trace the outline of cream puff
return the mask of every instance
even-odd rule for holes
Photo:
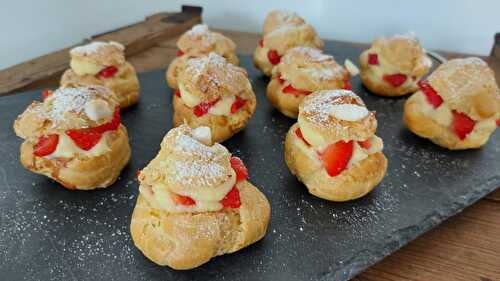
[[[344,89],[351,90],[352,88],[349,82],[349,72],[336,62],[333,56],[323,54],[321,50],[309,47],[296,47],[287,51],[273,70],[272,78],[267,87],[267,97],[275,107],[285,115],[291,118],[297,118],[300,104],[304,97],[315,91],[330,89]]]
[[[397,35],[390,37],[381,37],[374,40],[371,47],[360,55],[360,76],[363,84],[373,93],[380,96],[395,97],[413,93],[418,90],[417,82],[426,74],[427,74],[432,66],[432,61],[425,53],[414,33],[409,33],[404,35]]]
[[[237,65],[239,64],[239,60],[235,53],[236,47],[235,43],[229,38],[220,33],[209,30],[208,26],[203,24],[199,24],[194,26],[188,31],[181,36],[177,42],[178,49],[176,53],[176,58],[172,61],[167,70],[166,75],[167,82],[170,87],[174,89],[178,89],[177,82],[179,74],[185,67],[187,60],[191,58],[207,56],[209,53],[214,52],[225,58],[227,62]]]
[[[258,68],[267,76],[271,76],[272,68],[280,62],[281,58],[286,52],[288,50],[294,47],[301,46],[312,47],[322,49],[324,45],[324,43],[317,35],[314,29],[311,25],[296,20],[288,21],[284,20],[283,24],[271,24],[273,21],[266,19],[266,26],[275,26],[274,29],[265,26],[265,30],[270,28],[270,31],[263,34],[263,37],[260,41],[254,53],[253,59],[254,65]]]
[[[14,124],[15,133],[24,140],[20,149],[20,160],[23,166],[33,172],[44,175],[55,180],[68,189],[88,190],[107,187],[113,184],[130,158],[130,149],[127,130],[120,122],[119,104],[114,93],[102,86],[87,86],[89,87],[60,88],[53,92],[49,91],[44,92],[44,102],[34,101],[17,119]]]
[[[301,25],[305,23],[304,19],[294,12],[279,10],[273,10],[266,15],[263,26],[263,34],[266,34],[282,26],[287,25]]]
[[[286,136],[285,143],[285,160],[290,170],[308,189],[310,193],[321,198],[333,201],[343,201],[352,200],[364,196],[380,183],[386,173],[387,167],[387,160],[382,151],[383,143],[381,139],[375,135],[377,124],[375,113],[368,110],[362,100],[352,92],[347,90],[322,90],[305,97],[299,108],[298,122],[291,127]]]
[[[244,69],[227,62],[224,58],[215,53],[211,53],[207,56],[187,60],[185,69],[178,75],[178,88],[173,97],[173,125],[177,126],[186,123],[191,127],[207,126],[211,128],[214,142],[222,142],[244,128],[256,109],[256,98],[246,72]]]
[[[133,66],[125,60],[124,46],[116,42],[92,42],[92,43],[71,49],[70,54],[71,58],[70,65],[70,69],[66,70],[61,79],[61,87],[72,86],[84,86],[99,85],[106,86],[115,93],[121,108],[125,108],[138,102],[140,89],[137,75]]]
[[[174,269],[190,269],[200,266],[216,256],[235,252],[263,238],[266,232],[270,214],[270,205],[265,196],[247,180],[248,173],[242,161],[238,157],[233,157],[225,147],[211,141],[211,130],[207,127],[192,129],[184,124],[169,131],[162,141],[159,153],[139,174],[139,196],[133,212],[130,226],[132,239],[137,248],[147,257],[158,265],[168,266]]]
[[[472,57],[463,59],[453,59],[441,65],[425,80],[419,81],[420,90],[410,97],[406,102],[404,108],[404,122],[411,131],[419,136],[426,138],[438,145],[452,150],[461,149],[479,148],[487,142],[490,136],[500,124],[500,93],[495,78],[494,73],[482,59]]]

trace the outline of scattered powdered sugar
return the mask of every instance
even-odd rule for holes
[[[304,55],[308,56],[313,62],[320,62],[329,60],[333,60],[334,58],[333,56],[325,54],[320,50],[315,48],[300,46],[301,47],[296,47],[289,51],[291,52],[295,52]]]
[[[81,54],[83,55],[96,53],[99,49],[107,46],[112,45],[117,47],[122,50],[124,50],[124,46],[122,44],[115,42],[112,41],[108,42],[102,42],[96,41],[98,42],[93,42],[86,45],[76,47],[72,49],[71,49],[70,53],[73,54]]]
[[[91,91],[86,87],[82,87],[80,88],[61,88],[55,91],[48,99],[49,102],[51,102],[51,107],[48,113],[50,119],[58,121],[63,120],[66,112],[70,112],[79,113],[83,111],[86,105],[92,98]]]
[[[367,116],[369,111],[363,106],[352,104],[342,97],[348,97],[351,99],[355,99],[361,103],[361,99],[352,92],[347,90],[326,90],[309,97],[303,103],[301,111],[309,113],[311,121],[319,124],[327,122],[330,118],[332,116],[336,118],[348,121],[357,121]]]
[[[368,111],[365,107],[354,104],[334,104],[336,105],[326,106],[328,107],[324,110],[339,119],[347,121],[357,121],[362,119],[368,115]]]
[[[192,59],[187,62],[186,70],[192,74],[193,80],[196,80],[202,73],[206,72],[205,70],[209,68],[220,69],[224,68],[226,64],[225,58],[211,51],[208,56],[199,58]],[[208,78],[210,82],[216,85],[222,84],[220,83],[222,82],[218,80],[218,78],[211,74]],[[232,73],[228,70],[227,73],[229,75]]]
[[[210,186],[219,179],[227,174],[227,168],[215,162],[199,161],[191,161],[187,162],[183,161],[176,161],[172,164],[173,166],[173,170],[175,177],[175,182],[184,185],[189,185],[196,184],[202,186]]]
[[[203,24],[196,24],[198,25],[194,25],[187,33],[187,34],[196,36],[199,35],[205,35],[209,33],[209,29],[207,25]]]
[[[192,137],[187,135],[180,134],[175,137],[175,141],[173,145],[174,149],[182,151],[186,153],[201,156],[205,158],[213,158],[217,153],[221,152],[220,145],[216,144],[212,146],[205,145]]]
[[[403,39],[415,41],[418,41],[418,39],[415,32],[413,31],[409,31],[403,34],[396,34],[391,37],[391,39]]]

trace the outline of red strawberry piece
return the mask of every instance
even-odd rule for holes
[[[291,84],[287,86],[282,90],[283,93],[292,94],[297,97],[301,95],[308,95],[312,92],[308,91],[295,89]]]
[[[268,59],[269,60],[271,64],[275,65],[279,63],[281,58],[276,50],[269,50],[267,55]]]
[[[42,99],[44,100],[49,97],[52,93],[52,91],[47,89],[43,91],[42,94]]]
[[[236,174],[237,180],[238,181],[246,180],[248,176],[248,172],[243,162],[240,158],[232,156],[230,160],[231,165]]]
[[[117,68],[114,66],[108,66],[100,71],[97,75],[98,77],[103,78],[109,78],[113,76],[118,72],[118,68]]]
[[[464,140],[469,133],[473,130],[475,125],[475,121],[465,114],[454,110],[452,112],[453,116],[452,127],[453,132],[455,133],[460,140]]]
[[[231,107],[231,113],[235,113],[246,104],[246,100],[242,99],[238,96],[236,96],[236,98]]]
[[[33,154],[36,156],[41,157],[49,155],[53,153],[56,149],[58,144],[59,138],[60,137],[56,134],[50,134],[52,135],[48,135],[39,137],[38,143],[34,146],[34,149]]]
[[[196,204],[196,203],[192,198],[188,196],[184,196],[177,194],[172,193],[172,198],[177,205],[191,206]]]
[[[345,79],[344,82],[343,89],[348,90],[352,90],[352,85],[350,83],[349,79]]]
[[[369,149],[371,146],[371,141],[372,140],[368,139],[363,141],[358,141],[358,143],[361,147],[365,149]]]
[[[263,39],[260,39],[259,42],[259,46],[262,48],[264,46],[263,43]]]
[[[425,95],[427,99],[427,100],[434,108],[438,108],[443,102],[443,99],[438,94],[432,87],[428,81],[424,80],[421,80],[416,83]]]
[[[500,119],[497,119],[496,122],[496,124],[499,128],[500,126]]]
[[[279,74],[276,78],[279,83],[279,84],[283,85],[285,81],[285,79],[282,79],[280,75]]]
[[[373,53],[372,53],[368,55],[368,63],[371,65],[379,65],[378,56],[377,54]]]
[[[353,142],[352,140],[348,142],[340,141],[333,144],[329,145],[326,149],[321,155],[322,160],[325,168],[328,174],[333,177],[338,175],[347,168],[348,163],[352,156],[353,148]]]
[[[88,129],[67,130],[66,133],[75,143],[77,146],[86,151],[87,151],[93,148],[100,140],[102,136],[102,133],[96,132],[92,130],[92,128]]]
[[[141,171],[142,170],[138,169],[136,171],[136,176],[137,178],[140,177],[141,173]]]
[[[403,74],[394,74],[390,75],[384,75],[383,78],[385,81],[395,88],[396,88],[404,84],[407,79],[407,76]]]
[[[309,146],[310,145],[305,138],[304,138],[300,128],[298,127],[295,131],[296,136],[302,140],[305,144]]]
[[[182,50],[178,49],[176,52],[176,56],[179,57],[185,54],[184,53]]]
[[[193,113],[198,117],[201,117],[207,113],[208,113],[208,110],[216,104],[220,99],[221,98],[219,98],[215,100],[210,102],[202,102],[194,107],[193,109]]]
[[[174,95],[178,97],[181,97],[181,94],[179,89],[175,89],[174,91]]]
[[[241,205],[240,196],[239,191],[235,185],[226,195],[220,202],[222,204],[224,208],[239,208]]]

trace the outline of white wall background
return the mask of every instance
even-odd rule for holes
[[[180,10],[182,3],[204,6],[203,19],[210,26],[234,30],[260,32],[263,19],[268,11],[278,8],[296,11],[315,27],[323,38],[360,42],[370,42],[375,36],[403,32],[411,30],[415,31],[426,48],[446,50],[485,55],[489,53],[493,40],[493,34],[500,31],[500,0],[426,0],[414,1],[388,0],[311,0],[307,1],[291,0],[264,1],[260,0],[209,0],[188,1],[166,0],[122,0],[118,1],[94,0],[69,1],[59,0],[2,0],[0,11],[0,70],[4,68],[81,41],[84,38],[142,20],[146,16],[155,12]]]

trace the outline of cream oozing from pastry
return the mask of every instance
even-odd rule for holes
[[[104,118],[107,118],[112,116],[113,115],[113,111],[108,104],[103,100],[99,100],[95,99],[97,100],[92,100],[86,103],[84,109],[85,114],[92,120],[94,121],[98,121]]]
[[[418,91],[413,95],[420,107],[420,111],[427,116],[432,119],[437,123],[441,125],[446,128],[450,128],[452,124],[453,118],[452,111],[448,105],[444,100],[439,107],[435,108],[427,101],[427,97],[425,95],[422,91]],[[496,122],[495,118],[488,118],[490,119],[479,120],[475,120],[475,124],[473,130],[468,134],[467,134],[466,138],[477,133],[485,131],[490,132],[496,128]]]
[[[59,141],[55,150],[52,154],[43,157],[49,159],[58,158],[71,158],[77,155],[82,155],[88,157],[96,157],[104,154],[112,150],[110,148],[108,145],[109,132],[104,132],[102,136],[98,143],[90,149],[91,150],[86,151],[78,147],[70,137],[65,134],[59,134]]]
[[[235,96],[226,96],[221,98],[218,102],[209,109],[208,113],[213,115],[222,116],[227,116],[231,115],[231,106],[235,100]],[[187,90],[182,82],[178,82],[178,85],[181,96],[181,99],[186,106],[192,108],[196,106],[202,102],[197,96],[192,94]]]
[[[93,63],[94,62],[81,58],[72,58],[70,62],[70,66],[73,71],[78,75],[82,76],[83,75],[89,75],[94,76],[107,67],[109,66],[107,66]],[[120,66],[115,66],[118,70],[116,74],[113,76],[118,76],[123,73],[124,69],[124,67]]]

